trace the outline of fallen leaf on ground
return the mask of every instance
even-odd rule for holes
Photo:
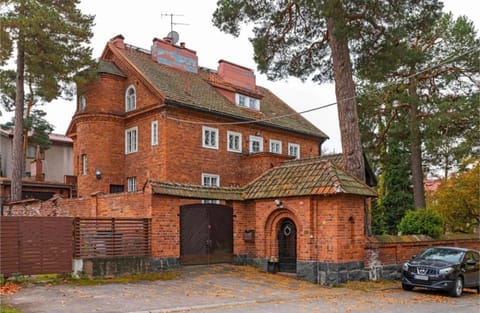
[[[14,294],[20,290],[21,288],[20,286],[16,284],[11,282],[7,282],[5,285],[1,286],[0,287],[0,295]]]

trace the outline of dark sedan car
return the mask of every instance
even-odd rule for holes
[[[415,287],[421,287],[448,291],[451,296],[457,297],[461,296],[464,288],[476,288],[480,294],[480,255],[478,251],[461,248],[451,247],[433,247],[427,249],[404,264],[402,270],[402,286],[404,290],[411,290]]]

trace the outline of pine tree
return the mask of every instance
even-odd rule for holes
[[[252,43],[254,48],[254,58],[259,70],[273,80],[293,76],[303,79],[311,78],[319,83],[334,80],[338,109],[344,161],[347,170],[364,181],[365,176],[358,120],[355,85],[353,79],[353,66],[360,57],[371,57],[370,51],[372,47],[392,37],[391,33],[398,30],[394,27],[399,19],[413,18],[422,20],[423,23],[431,23],[437,16],[441,6],[436,0],[426,0],[421,2],[410,0],[393,1],[383,0],[355,1],[327,0],[280,1],[238,0],[224,0],[219,2],[213,18],[214,24],[223,31],[236,35],[240,33],[240,24],[254,24]]]
[[[13,57],[16,63],[15,92],[15,128],[13,141],[12,166],[11,201],[21,200],[24,161],[23,152],[23,128],[24,108],[26,104],[24,91],[26,78],[33,84],[36,97],[48,102],[62,95],[73,96],[72,82],[76,79],[83,80],[79,77],[74,76],[82,69],[92,65],[91,48],[85,46],[92,36],[91,29],[93,22],[93,16],[83,15],[77,7],[79,0],[58,0],[46,1],[24,0],[7,1],[3,0],[1,4],[0,37],[2,41],[0,48],[0,64],[4,64]]]
[[[454,20],[451,14],[444,14],[432,24],[425,24],[415,20],[398,23],[398,30],[391,39],[375,47],[370,53],[376,56],[376,62],[372,64],[367,56],[360,57],[357,64],[358,75],[368,86],[365,91],[377,90],[362,105],[362,123],[368,124],[361,128],[370,134],[366,137],[380,142],[385,139],[385,132],[379,132],[374,119],[365,116],[377,116],[379,109],[374,105],[396,102],[396,111],[408,114],[408,136],[403,141],[409,143],[410,162],[415,208],[425,208],[425,197],[423,181],[425,167],[442,165],[446,175],[450,166],[457,165],[466,157],[473,153],[471,147],[478,138],[478,122],[474,119],[478,114],[478,105],[479,89],[474,79],[478,75],[479,41],[472,23],[463,17]]]

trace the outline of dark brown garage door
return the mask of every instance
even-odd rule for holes
[[[205,264],[231,262],[233,259],[233,212],[231,207],[212,204],[194,204],[180,207],[181,253],[180,261],[182,265]]]

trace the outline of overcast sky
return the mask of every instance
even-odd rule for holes
[[[256,66],[253,60],[253,50],[248,39],[250,32],[246,27],[239,38],[222,33],[212,25],[212,14],[216,7],[217,0],[204,0],[200,1],[186,0],[162,1],[140,0],[131,1],[119,0],[113,1],[81,0],[80,7],[82,12],[96,16],[93,31],[94,35],[92,43],[94,57],[99,57],[103,50],[107,41],[116,35],[121,34],[125,37],[125,42],[149,50],[153,37],[164,38],[170,30],[170,14],[177,14],[173,18],[174,22],[183,24],[173,25],[175,31],[180,34],[180,42],[185,42],[187,48],[197,51],[200,66],[216,69],[220,58],[256,70]],[[297,111],[301,111],[335,102],[335,98],[333,86],[329,84],[319,85],[312,82],[303,83],[297,79],[291,78],[287,81],[269,82],[265,76],[256,73],[257,84],[268,88]],[[330,139],[323,146],[330,151],[341,152],[341,146],[336,105],[328,108],[303,115],[307,119],[328,135]],[[45,106],[47,118],[55,127],[54,133],[64,134],[75,111],[76,106],[75,101],[69,101],[59,100]],[[444,0],[445,11],[451,11],[456,15],[466,15],[474,22],[478,31],[480,23],[480,1],[474,0]],[[8,117],[4,114],[0,119],[3,124]]]

